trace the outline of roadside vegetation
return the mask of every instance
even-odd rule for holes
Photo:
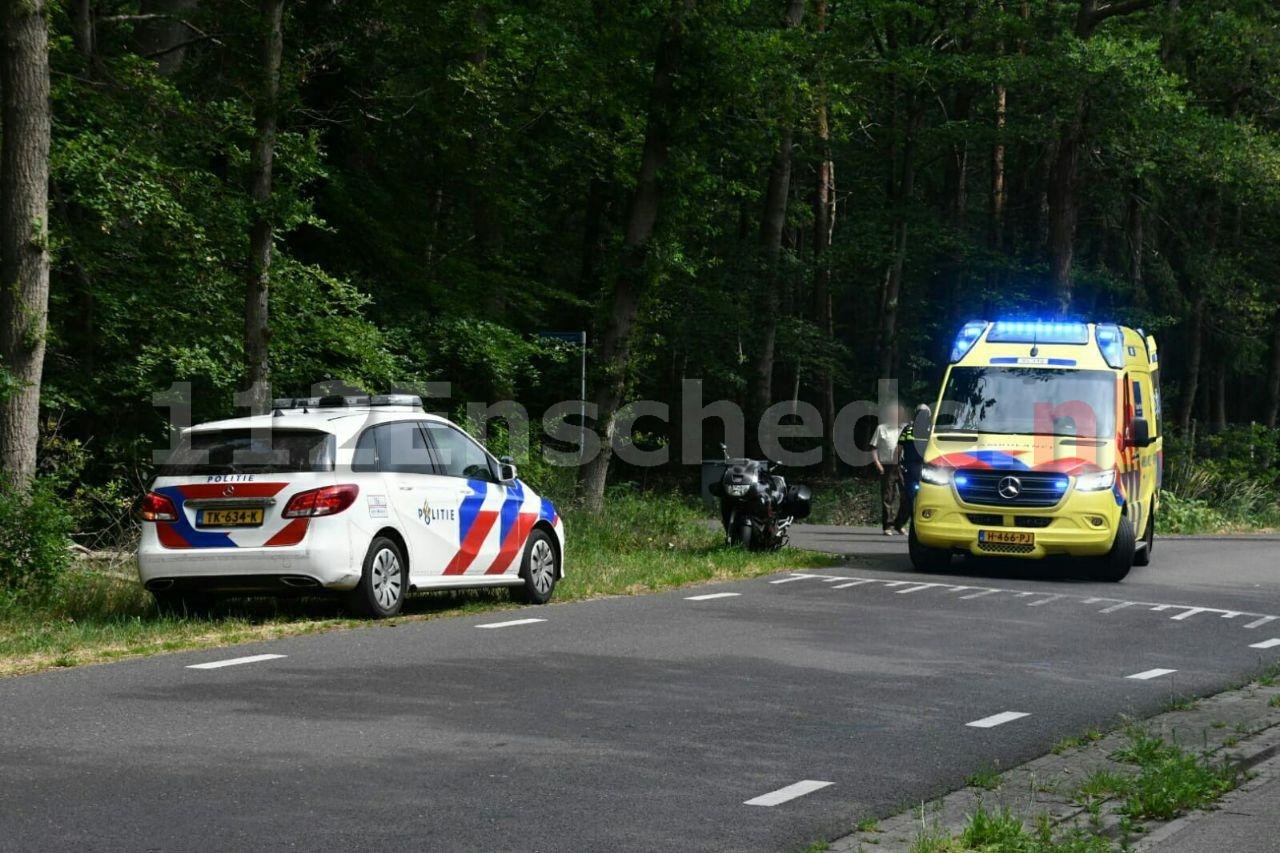
[[[149,595],[133,580],[134,566],[126,556],[114,562],[73,559],[65,547],[66,519],[35,525],[41,506],[38,502],[23,511],[30,526],[6,525],[8,540],[0,544],[4,586],[0,593],[0,676],[177,650],[224,645],[370,624],[347,616],[339,601],[324,599],[276,600],[245,599],[226,602],[210,614],[180,618],[160,616]],[[673,494],[641,494],[628,487],[616,487],[609,497],[607,512],[596,514],[570,508],[565,513],[569,534],[565,581],[557,588],[555,601],[641,593],[721,579],[747,578],[785,568],[830,564],[832,558],[791,549],[775,554],[752,554],[723,546],[720,533],[700,507]],[[390,623],[473,613],[516,606],[505,589],[421,594],[407,600],[404,613]]]
[[[1113,765],[1090,773],[1074,790],[1073,799],[1084,811],[1081,819],[1056,825],[1044,811],[1030,814],[1006,804],[991,808],[980,800],[959,832],[947,832],[930,825],[922,809],[920,817],[921,828],[911,847],[912,853],[968,853],[972,851],[998,851],[1002,853],[1089,853],[1127,848],[1133,836],[1141,833],[1144,821],[1167,821],[1193,810],[1207,806],[1238,785],[1244,777],[1239,769],[1223,758],[1186,749],[1137,725],[1126,731],[1127,743],[1110,755]],[[987,790],[997,790],[1000,783],[987,775],[978,783],[971,777],[968,784]],[[1078,746],[1095,739],[1091,734],[1079,739]]]

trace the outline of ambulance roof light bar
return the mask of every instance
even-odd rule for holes
[[[987,341],[993,343],[1068,344],[1083,345],[1088,343],[1088,327],[1086,323],[1077,321],[1049,320],[997,320],[988,334]]]
[[[964,325],[955,339],[950,355],[950,362],[955,363],[961,360],[969,351],[988,327],[987,321],[970,321]]]
[[[1116,324],[1096,324],[1095,329],[1095,339],[1104,359],[1111,368],[1118,369],[1124,367],[1125,360],[1124,355],[1123,338],[1120,327]]]

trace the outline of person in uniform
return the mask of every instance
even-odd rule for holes
[[[928,405],[921,404],[916,409],[913,419],[906,423],[899,434],[897,450],[898,469],[902,478],[901,495],[898,511],[893,523],[893,530],[899,534],[904,533],[904,528],[912,519],[915,497],[919,486],[924,460],[922,451],[927,444],[931,421],[931,411]]]

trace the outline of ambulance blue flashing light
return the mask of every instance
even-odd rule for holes
[[[1074,321],[1046,320],[997,320],[987,338],[988,342],[1001,343],[1083,344],[1088,343],[1088,328],[1086,323]]]
[[[1115,324],[1098,324],[1095,328],[1095,339],[1104,359],[1110,367],[1117,369],[1124,367],[1123,337],[1119,326]]]
[[[954,341],[949,360],[953,363],[960,361],[969,351],[987,328],[987,323],[983,321],[971,321],[964,325]]]

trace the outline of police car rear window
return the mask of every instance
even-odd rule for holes
[[[334,471],[336,441],[332,434],[318,430],[276,429],[252,431],[247,428],[188,433],[166,462],[159,465],[157,476],[185,476],[215,474],[241,474],[306,472],[312,473]]]

